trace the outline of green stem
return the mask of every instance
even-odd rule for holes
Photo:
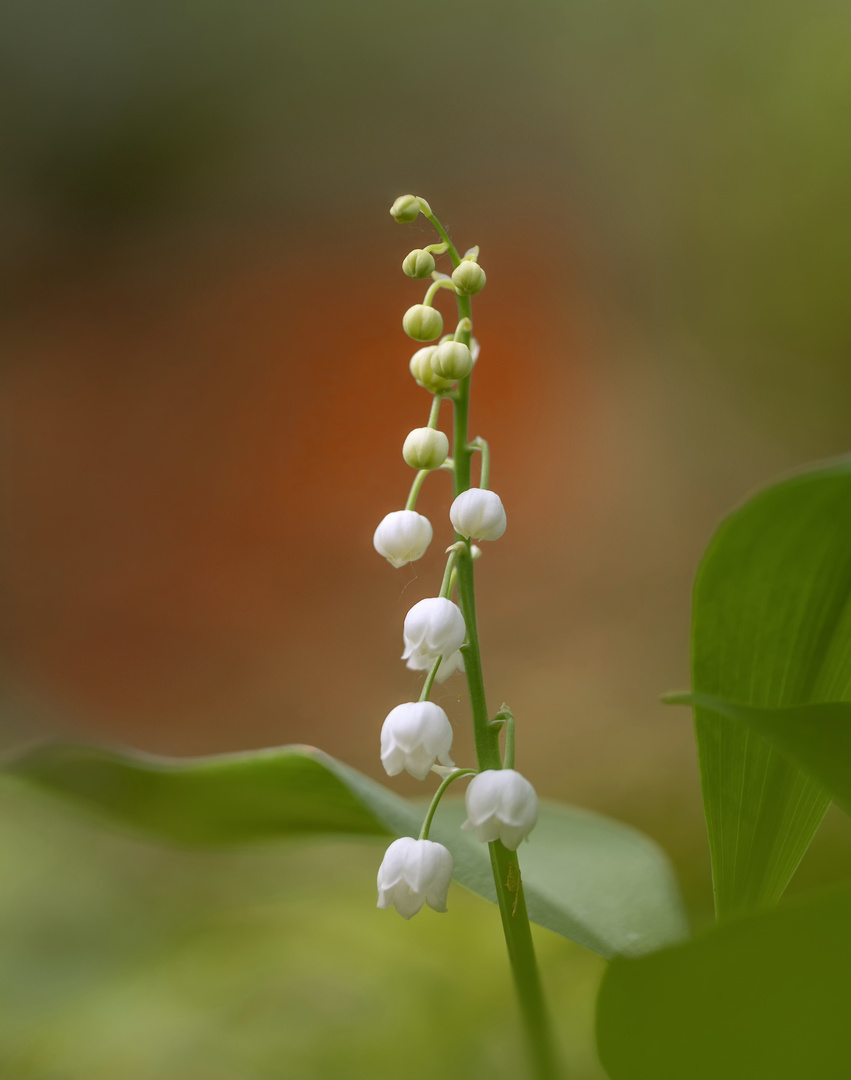
[[[453,282],[440,279],[432,283],[427,291],[423,301],[424,306],[429,307],[433,305],[434,296],[442,288],[454,289]]]
[[[470,444],[472,448],[480,451],[482,456],[479,487],[487,490],[489,481],[490,457],[489,444],[482,437],[476,437]]]
[[[453,548],[449,553],[447,561],[440,591],[438,595],[441,598],[449,598],[451,591],[451,586],[453,569],[458,553],[457,549]]]
[[[451,783],[455,780],[464,776],[475,775],[476,770],[470,769],[459,769],[446,776],[435,793],[422,826],[419,836],[420,840],[428,839],[431,824],[438,805],[445,791]]]
[[[493,874],[505,938],[536,1080],[555,1080],[559,1075],[553,1040],[539,976],[517,855],[496,841],[489,845]],[[467,643],[462,647],[471,706],[477,759],[480,770],[503,768],[499,747],[499,729],[489,725],[477,627],[474,575],[470,544],[466,542],[456,561],[458,595],[467,630]],[[454,399],[453,452],[455,497],[470,488],[472,450],[468,441],[468,421],[471,375],[460,381]],[[429,209],[423,211],[447,245],[453,265],[457,267],[462,260],[445,230]],[[471,298],[456,294],[459,320],[471,320]],[[465,326],[458,339],[469,347],[471,340],[471,321],[469,329]]]
[[[428,700],[435,679],[443,656],[438,656],[435,660],[427,676],[422,689],[419,700],[421,702]]]
[[[499,730],[505,725],[506,734],[505,743],[505,752],[503,758],[503,769],[514,769],[515,753],[515,722],[513,714],[504,704],[499,713],[491,722],[492,726]]]
[[[537,1080],[558,1080],[562,1075],[558,1063],[547,1010],[539,977],[521,876],[516,852],[508,850],[497,840],[489,845],[492,866],[504,932],[521,1010],[524,1019],[528,1047]]]
[[[405,507],[406,510],[414,510],[419,492],[430,470],[418,470],[413,482]]]
[[[441,402],[441,394],[435,394],[432,403],[427,427],[431,429],[436,429],[438,424],[440,406]]]

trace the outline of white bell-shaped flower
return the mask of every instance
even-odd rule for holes
[[[453,859],[447,848],[436,842],[403,837],[393,842],[387,850],[377,875],[378,897],[378,907],[385,910],[394,904],[399,914],[409,920],[426,903],[438,912],[445,912],[447,895],[453,872]]]
[[[442,684],[456,671],[465,672],[465,666],[462,652],[458,650],[453,653],[443,656],[435,678],[436,683]],[[413,671],[428,671],[433,665],[435,658],[427,654],[414,653],[406,660],[406,667]]]
[[[410,609],[405,618],[403,635],[404,645],[402,659],[407,661],[415,657],[414,669],[419,670],[432,665],[426,661],[432,661],[439,656],[446,657],[456,652],[464,642],[466,635],[466,627],[463,615],[457,605],[445,598],[435,597],[421,600]]]
[[[428,519],[415,511],[407,510],[393,511],[386,515],[375,530],[373,541],[376,551],[387,559],[393,567],[398,568],[423,556],[433,537],[433,529]]]
[[[464,537],[482,540],[495,540],[502,536],[506,528],[506,515],[501,499],[495,492],[478,488],[471,488],[457,496],[450,507],[450,520],[457,533]]]
[[[476,775],[468,785],[465,798],[468,819],[462,824],[462,829],[475,831],[476,838],[481,842],[501,841],[507,849],[516,850],[519,845],[530,833],[536,824],[538,815],[538,801],[533,785],[519,773],[512,769],[487,770]]]
[[[432,766],[438,761],[443,765],[453,766],[450,754],[453,737],[453,731],[446,713],[441,707],[429,701],[403,703],[395,707],[386,717],[381,730],[381,760],[388,775],[395,776],[405,770],[419,780],[425,779]]]

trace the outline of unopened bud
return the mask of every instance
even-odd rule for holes
[[[451,278],[457,293],[463,296],[474,296],[483,289],[486,283],[486,275],[483,269],[474,261],[465,259],[460,264],[453,272]]]
[[[419,215],[421,208],[420,200],[415,196],[407,194],[398,197],[394,202],[390,210],[391,216],[399,223],[406,223],[413,222]]]
[[[427,279],[435,269],[435,260],[431,253],[422,249],[413,249],[405,258],[402,263],[403,272],[409,277],[416,279]]]
[[[450,380],[442,378],[434,373],[431,364],[431,358],[436,350],[437,346],[427,346],[418,350],[411,358],[409,365],[410,371],[417,383],[432,393],[443,392],[450,389],[455,384]]]
[[[471,488],[457,496],[450,508],[450,520],[457,533],[465,537],[491,541],[500,538],[506,530],[506,514],[500,498],[495,492],[478,488]]]
[[[402,452],[405,462],[414,469],[420,470],[424,469],[431,470],[438,468],[443,464],[449,454],[449,441],[446,435],[441,431],[426,427],[421,427],[411,431],[405,439]]]
[[[468,376],[473,369],[473,359],[470,349],[463,343],[451,340],[437,346],[431,358],[431,366],[436,375],[453,381],[457,381]]]
[[[443,328],[443,320],[439,311],[423,304],[416,304],[409,308],[403,317],[403,329],[408,336],[417,341],[433,341],[441,335]]]

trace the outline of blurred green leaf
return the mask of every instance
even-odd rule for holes
[[[851,1076],[851,1043],[847,1035],[851,993],[851,893],[847,890],[726,923],[698,940],[638,959],[616,959],[605,974],[598,1001],[597,1036],[601,1060],[612,1080],[805,1080]]]
[[[847,813],[851,814],[851,702],[824,702],[801,706],[789,706],[772,709],[743,706],[705,695],[676,694],[665,697],[670,704],[692,704],[705,711],[730,718],[750,728],[795,762],[828,791],[831,796]]]
[[[692,643],[693,692],[761,708],[851,699],[851,459],[846,458],[790,478],[755,496],[720,525],[700,565],[694,591]],[[722,918],[778,902],[830,803],[827,792],[791,760],[736,720],[695,708],[695,722],[705,813],[709,835],[717,915]]]
[[[9,773],[159,839],[179,843],[223,846],[304,835],[397,836],[418,834],[424,810],[313,747],[293,746],[254,752],[181,760],[118,752],[84,745],[45,745],[22,756],[7,767]],[[535,922],[606,957],[618,954],[641,954],[686,937],[687,930],[676,882],[664,854],[652,841],[630,827],[584,811],[545,803],[534,836],[521,858],[530,916]],[[495,903],[488,850],[457,828],[464,815],[463,806],[442,802],[429,835],[452,850],[457,881]]]

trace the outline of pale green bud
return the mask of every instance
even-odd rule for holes
[[[484,270],[475,262],[465,259],[452,273],[451,278],[457,293],[463,296],[474,296],[483,289],[486,283],[486,276]]]
[[[435,269],[435,260],[431,254],[423,249],[413,249],[405,258],[402,263],[403,272],[409,277],[416,279],[424,279],[429,277]]]
[[[397,197],[390,210],[391,215],[397,223],[406,223],[413,222],[419,215],[421,208],[420,200],[415,196],[408,194]]]
[[[443,320],[441,314],[433,308],[420,303],[407,309],[402,322],[404,331],[412,339],[418,341],[431,341],[439,337],[443,330]]]
[[[414,469],[420,470],[425,469],[432,470],[440,467],[445,461],[449,452],[449,440],[444,432],[427,427],[423,427],[412,430],[405,439],[402,452],[405,462]]]
[[[448,390],[454,385],[452,381],[440,377],[435,374],[431,365],[431,358],[436,350],[436,346],[428,346],[417,351],[411,358],[409,365],[410,372],[418,384],[433,393],[442,392]]]
[[[436,347],[430,361],[434,373],[443,378],[457,381],[468,376],[473,369],[473,359],[470,349],[463,343],[451,340],[443,343]]]

